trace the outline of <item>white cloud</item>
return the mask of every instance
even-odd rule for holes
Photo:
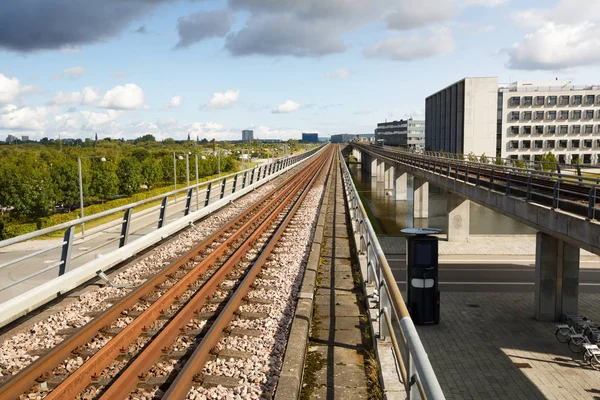
[[[100,97],[97,91],[90,87],[86,87],[80,92],[71,92],[67,93],[60,91],[53,97],[48,101],[48,105],[63,105],[72,104],[87,105],[91,105],[95,104]]]
[[[401,37],[396,37],[384,40],[377,43],[365,50],[365,56],[375,58],[383,58],[400,61],[407,61],[441,55],[454,52],[455,46],[450,29],[446,28],[440,28],[431,31],[428,36],[413,35]]]
[[[341,78],[341,79],[350,77],[351,75],[350,71],[347,69],[346,68],[342,68],[332,72],[328,72],[327,75],[327,77],[332,78]]]
[[[64,45],[66,46],[61,47],[59,51],[64,54],[69,53],[79,53],[80,51],[80,47],[78,46]]]
[[[279,105],[274,109],[273,108],[272,113],[290,113],[296,111],[300,108],[300,104],[299,103],[292,100],[286,100],[285,102]]]
[[[166,105],[161,108],[164,110],[169,110],[167,109],[177,108],[181,107],[182,103],[182,97],[180,96],[174,96],[176,97],[172,97]]]
[[[129,110],[143,108],[144,106],[144,93],[142,89],[135,84],[128,84],[124,85],[118,85],[105,93],[99,105],[104,108],[119,110]]]
[[[8,104],[12,102],[20,96],[25,95],[34,94],[38,94],[43,92],[43,90],[37,86],[29,85],[22,86],[17,78],[10,78],[0,73],[0,105]]]
[[[508,0],[462,0],[462,4],[467,6],[472,5],[494,7],[508,2]]]
[[[233,106],[238,100],[240,91],[238,90],[228,90],[224,93],[218,92],[214,93],[212,98],[206,107],[216,109],[220,109],[229,108]]]
[[[560,0],[554,8],[545,8],[524,10],[513,14],[512,19],[516,26],[522,29],[534,30],[524,36],[521,41],[514,43],[512,47],[503,50],[509,57],[507,68],[530,70],[555,70],[596,64],[600,64],[600,0]]]
[[[66,69],[63,73],[64,76],[71,80],[75,80],[79,79],[85,75],[87,74],[87,70],[84,68],[80,66],[77,66]]]
[[[547,22],[535,32],[526,35],[524,39],[505,51],[509,56],[507,67],[513,69],[538,70],[556,70],[579,66],[600,64],[600,26],[591,22],[585,22],[575,25],[557,24],[553,22]]]
[[[25,131],[30,130],[43,130],[51,114],[56,111],[54,108],[46,107],[37,107],[33,108],[27,107],[18,107],[12,104],[9,104],[0,111],[0,129]]]

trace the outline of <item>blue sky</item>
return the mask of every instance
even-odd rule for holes
[[[411,116],[423,118],[424,97],[466,76],[498,76],[501,83],[518,80],[572,79],[575,84],[598,84],[600,56],[600,0],[519,1],[515,0],[248,0],[191,1],[185,0],[3,0],[0,10],[0,140],[9,134],[49,137],[114,137],[133,138],[150,132],[158,137],[240,139],[242,129],[255,129],[255,136],[263,138],[299,138],[302,131],[317,131],[322,135],[372,132],[377,122]]]

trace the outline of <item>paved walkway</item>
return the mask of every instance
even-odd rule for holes
[[[355,286],[346,221],[347,211],[343,195],[339,166],[336,166],[336,183],[331,185],[324,235],[324,244],[319,267],[315,304],[302,392],[300,399],[369,399],[365,369],[363,335],[365,320],[360,317],[365,315],[364,305],[360,299],[361,289]]]
[[[532,318],[533,302],[533,293],[487,293],[441,292],[441,320],[439,326],[418,326],[419,333],[447,399],[598,399],[600,395],[600,372],[580,364],[581,356],[571,352],[566,344],[558,342],[555,336],[555,323],[537,321]],[[580,294],[580,313],[600,322],[600,294]]]

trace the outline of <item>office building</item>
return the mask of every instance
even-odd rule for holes
[[[242,141],[245,142],[249,142],[253,140],[253,130],[243,130],[242,133]]]
[[[26,142],[30,140],[29,136],[27,135],[22,135],[21,140],[24,142]]]
[[[341,143],[353,141],[366,142],[374,142],[375,138],[375,134],[369,133],[371,134],[337,134],[331,135],[330,140],[331,143]]]
[[[425,141],[426,150],[465,154],[473,153],[477,155],[485,154],[489,156],[495,156],[498,144],[498,78],[493,76],[488,78],[466,78],[447,87],[433,94],[426,98]]]
[[[11,144],[17,142],[18,138],[16,136],[9,134],[8,136],[7,134],[6,142],[7,144]]]
[[[561,163],[574,163],[595,164],[600,162],[600,86],[573,86],[570,81],[549,81],[527,82],[519,81],[500,88],[501,102],[501,132],[502,138],[500,148],[502,157],[523,160],[538,160],[544,153],[553,152]]]
[[[318,133],[302,133],[302,142],[309,143],[318,143]]]
[[[410,120],[403,120],[379,123],[377,125],[377,129],[375,129],[375,141],[383,140],[384,145],[407,147],[407,148],[424,149],[425,121],[409,119]]]

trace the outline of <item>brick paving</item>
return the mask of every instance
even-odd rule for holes
[[[533,304],[533,293],[515,293],[441,292],[441,320],[438,326],[418,326],[418,331],[443,389],[448,399],[600,399],[600,372],[580,365],[581,356],[570,351],[567,345],[559,342],[555,337],[555,323],[535,321],[532,316]],[[600,322],[600,294],[580,294],[580,313]]]
[[[361,289],[354,284],[351,260],[351,249],[347,229],[347,210],[344,198],[338,164],[335,184],[330,185],[329,200],[325,223],[323,248],[320,260],[315,298],[315,305],[308,352],[308,357],[319,361],[319,368],[309,364],[305,369],[304,380],[306,386],[307,376],[312,374],[311,388],[304,387],[300,398],[323,399],[369,399],[364,364],[363,326],[361,318],[366,312],[360,299]]]

